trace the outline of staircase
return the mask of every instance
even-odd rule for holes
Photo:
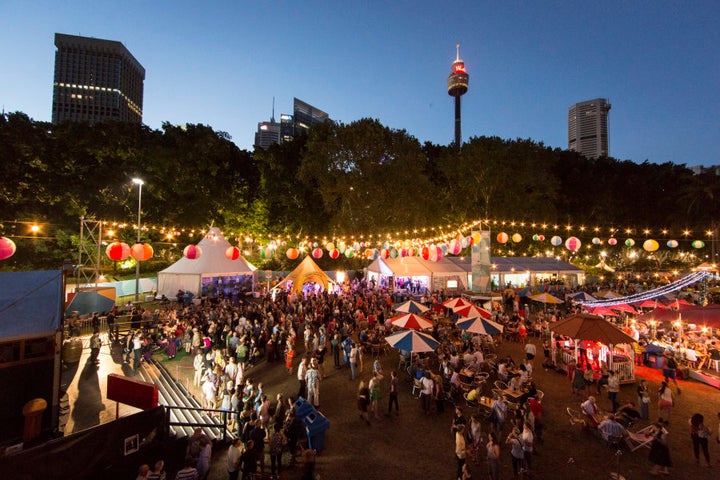
[[[185,423],[194,424],[190,426],[184,426],[170,425],[170,433],[179,438],[192,435],[195,428],[201,427],[206,435],[213,440],[222,440],[225,432],[221,419],[213,417],[206,412],[202,410],[202,406],[197,401],[186,389],[183,385],[175,380],[160,363],[152,360],[143,363],[139,371],[143,380],[158,386],[158,404],[170,407],[183,407],[192,408],[193,410],[170,408],[170,423]],[[209,424],[216,426],[203,426]]]

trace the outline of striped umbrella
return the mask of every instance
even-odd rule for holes
[[[471,306],[455,309],[453,312],[462,317],[479,317],[487,319],[492,319],[493,316],[491,312],[473,304]]]
[[[408,328],[418,330],[428,329],[433,327],[433,322],[423,317],[410,312],[390,318],[390,321],[393,325],[402,328]]]
[[[481,317],[462,317],[456,322],[456,326],[461,330],[464,330],[473,333],[489,335],[496,335],[503,332],[503,326],[491,320]]]
[[[417,353],[435,351],[439,346],[441,344],[430,335],[414,330],[404,330],[385,337],[385,340],[393,347],[400,350]]]
[[[417,314],[424,313],[430,309],[420,303],[413,300],[409,300],[399,304],[393,305],[393,309],[398,312],[407,313],[412,313]]]
[[[460,308],[467,307],[473,305],[473,303],[461,297],[454,297],[443,302],[443,306],[450,309],[455,310]]]

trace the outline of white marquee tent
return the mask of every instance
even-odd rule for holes
[[[369,265],[366,269],[368,273],[386,277],[418,279],[429,288],[434,290],[448,287],[448,280],[457,282],[455,287],[462,290],[467,289],[468,273],[464,268],[445,258],[435,262],[417,257],[385,258],[378,258]]]
[[[225,255],[226,250],[231,246],[217,227],[212,227],[198,244],[202,252],[200,258],[194,260],[183,257],[172,265],[158,273],[158,295],[175,296],[178,290],[191,291],[196,297],[202,294],[203,279],[218,278],[251,276],[254,290],[256,268],[241,256],[236,260],[230,260]]]

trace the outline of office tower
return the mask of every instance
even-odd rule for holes
[[[464,63],[459,57],[459,44],[456,45],[456,58],[451,67],[451,73],[447,80],[448,95],[455,97],[455,137],[454,144],[457,149],[461,146],[461,97],[468,91],[469,75],[466,71]]]
[[[254,146],[266,149],[272,145],[281,143],[281,124],[274,121],[274,118],[271,118],[271,121],[258,123],[258,129],[255,135],[255,139]]]
[[[609,155],[608,140],[608,127],[607,118],[611,106],[606,99],[600,98],[578,103],[568,107],[568,149],[576,151],[588,158],[597,158]]]
[[[296,98],[294,98],[293,106],[294,136],[306,135],[310,127],[316,124],[321,123],[329,119],[329,115],[325,112]]]
[[[136,123],[142,123],[143,85],[146,71],[121,42],[55,33],[56,50],[53,91],[52,122],[72,121],[94,123],[112,120]]]

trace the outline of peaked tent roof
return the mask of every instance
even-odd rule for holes
[[[198,244],[202,252],[200,258],[193,260],[189,259],[184,256],[172,265],[158,273],[161,274],[200,274],[204,277],[211,277],[244,274],[251,274],[258,269],[245,260],[242,256],[236,260],[230,260],[225,255],[226,250],[231,246],[217,227],[212,227]]]
[[[373,261],[366,269],[371,272],[375,272],[385,276],[393,276],[393,271],[382,258],[379,257]]]
[[[293,291],[301,291],[304,284],[312,282],[320,284],[327,291],[330,284],[336,284],[313,260],[310,256],[306,256],[301,263],[280,282],[275,288],[280,289],[286,286],[289,282],[293,282]]]

